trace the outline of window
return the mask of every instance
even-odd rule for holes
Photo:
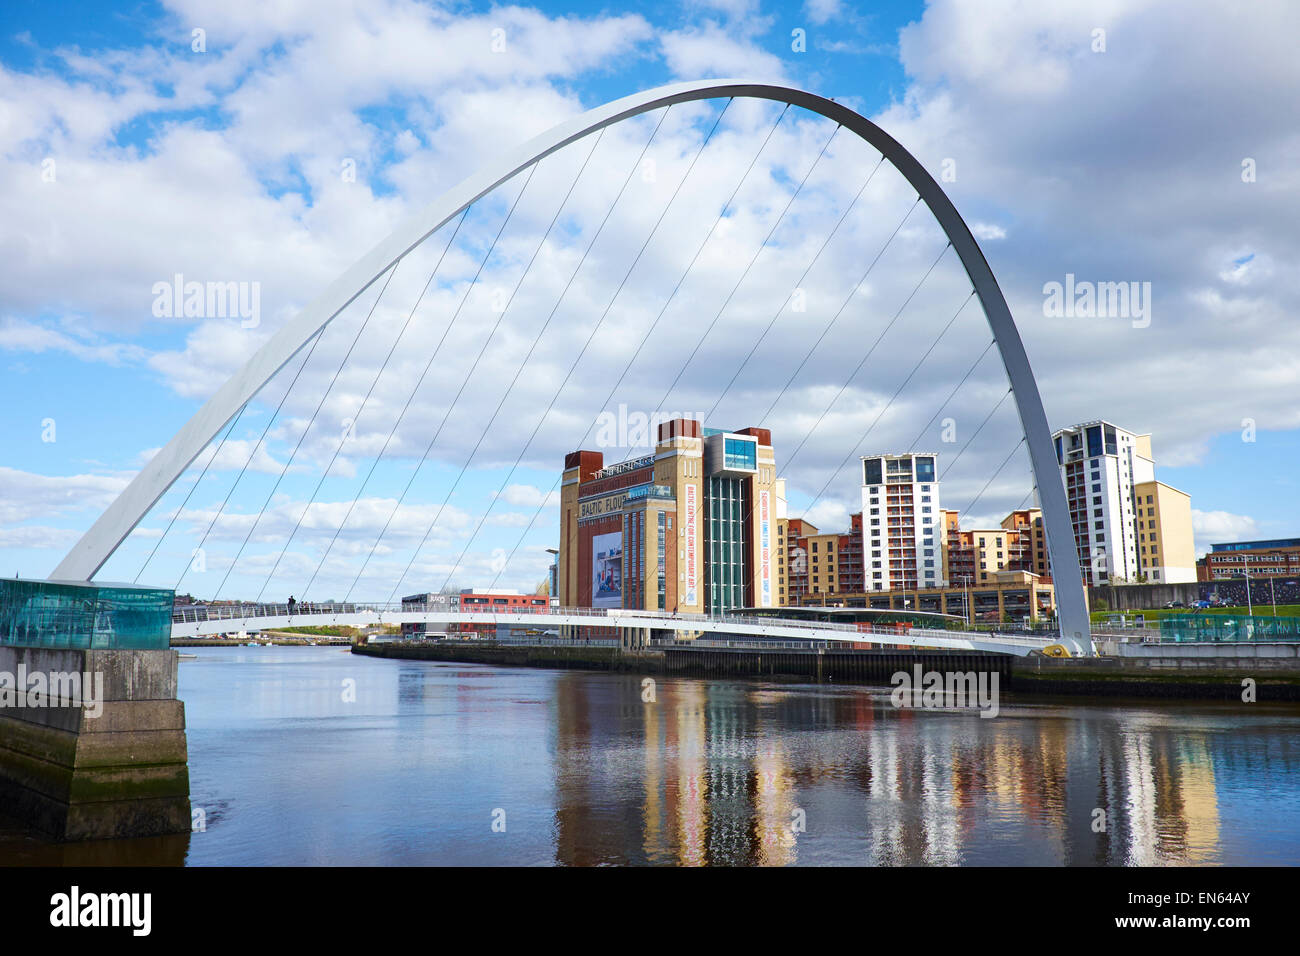
[[[725,438],[724,443],[724,465],[728,469],[756,470],[756,442],[739,439]]]

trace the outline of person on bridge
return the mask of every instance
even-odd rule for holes
[[[288,600],[288,612],[291,617],[294,612],[296,604],[295,598],[291,595]]]

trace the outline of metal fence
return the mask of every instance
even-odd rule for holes
[[[1160,619],[1158,630],[1160,642],[1229,642],[1234,643],[1268,641],[1300,642],[1300,618],[1288,617],[1201,614],[1186,614]]]

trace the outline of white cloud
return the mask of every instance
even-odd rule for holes
[[[1192,522],[1196,551],[1198,556],[1210,550],[1210,545],[1214,543],[1224,543],[1258,538],[1259,532],[1258,523],[1254,518],[1225,511],[1203,511],[1192,508]]]
[[[839,18],[843,13],[843,7],[842,0],[806,0],[804,7],[806,14],[811,22],[816,25],[822,25],[833,19]]]
[[[560,495],[558,491],[544,492],[535,486],[523,484],[510,484],[501,494],[501,499],[514,506],[538,508],[544,505],[548,507],[558,507],[560,500]]]
[[[377,386],[370,388],[436,259],[437,241],[407,257],[328,396],[324,394],[367,315],[369,293],[331,324],[263,445],[260,419],[238,428],[214,468],[276,474],[313,417],[292,470],[325,465],[351,418],[356,430],[318,496],[296,483],[275,504],[264,534],[287,535],[307,498],[316,497],[301,537],[322,548],[353,495],[361,495],[337,549],[367,548],[422,453],[437,438],[411,498],[442,501],[442,469],[467,465],[464,513],[501,481],[484,470],[512,465],[541,421],[521,467],[554,474],[565,451],[591,446],[596,411],[606,407],[712,409],[711,426],[770,425],[791,491],[810,496],[830,481],[816,524],[840,531],[856,506],[855,455],[905,448],[936,409],[953,418],[962,443],[1006,389],[997,355],[989,356],[945,410],[937,407],[989,340],[977,310],[968,309],[891,405],[891,396],[970,287],[949,255],[894,326],[887,323],[944,240],[927,216],[913,216],[859,291],[851,289],[915,196],[887,167],[813,269],[803,275],[826,231],[874,165],[877,154],[841,133],[734,298],[731,290],[831,130],[791,110],[617,393],[610,392],[779,110],[737,101],[633,272],[626,272],[692,159],[717,105],[675,106],[653,142],[653,181],[637,176],[525,365],[529,351],[659,117],[608,129],[567,212],[494,335],[493,291],[513,288],[591,141],[544,161],[453,328],[447,325],[522,180],[479,203]],[[207,25],[210,52],[194,56],[184,41],[93,56],[60,50],[70,75],[0,69],[0,219],[10,268],[0,274],[0,349],[140,366],[163,381],[158,400],[207,398],[274,332],[407,214],[513,144],[583,109],[612,72],[648,61],[678,77],[738,74],[780,79],[799,66],[766,50],[763,20],[746,0],[712,4],[739,22],[693,20],[661,33],[638,16],[550,17],[514,6],[469,16],[396,0],[318,5],[173,0],[165,36],[187,40],[190,24]],[[1300,141],[1277,103],[1300,96],[1294,9],[1273,4],[1258,18],[1236,18],[1214,3],[1129,2],[971,5],[935,0],[900,39],[908,86],[875,119],[933,170],[954,158],[957,181],[944,184],[981,240],[1015,312],[1054,425],[1104,416],[1155,436],[1159,465],[1201,461],[1210,437],[1252,417],[1262,430],[1300,425],[1292,397],[1300,380],[1300,286],[1280,262],[1296,262]],[[1045,320],[1040,288],[1068,272],[1087,280],[1151,280],[1156,301],[1152,327]],[[261,282],[263,320],[256,329],[216,318],[154,321],[150,288],[179,272],[188,278]],[[1008,402],[944,482],[944,505],[967,509],[1020,434]],[[106,479],[81,475],[62,498],[43,487],[22,489],[13,513],[93,516]],[[975,506],[982,515],[1005,513],[1029,488],[1027,469],[1015,460]],[[502,496],[521,510],[556,504],[531,473]],[[546,420],[540,416],[626,274],[626,285]],[[394,537],[411,548],[433,515],[408,499]],[[221,542],[247,530],[254,494],[217,523]],[[253,411],[271,414],[305,352],[264,390]],[[367,459],[386,444],[395,471],[361,489]],[[374,567],[398,576],[408,556],[386,539]],[[159,121],[143,147],[119,145],[115,131]],[[777,309],[799,282],[808,308],[796,321]],[[221,496],[188,510],[178,525],[200,529]],[[1238,154],[1259,160],[1258,182],[1240,182]],[[937,424],[920,442],[941,449],[941,469],[961,446],[939,445]],[[56,157],[57,181],[40,182],[40,159]],[[1107,53],[1089,49],[1096,25],[1107,28]],[[667,396],[667,385],[697,341],[700,349]],[[836,4],[814,0],[807,15],[833,17]],[[491,29],[505,29],[505,53],[490,51]],[[860,374],[848,376],[879,335],[878,349]],[[1206,404],[1205,382],[1233,382]],[[356,183],[339,175],[344,159],[356,160]],[[516,512],[503,512],[490,526],[517,527]],[[415,566],[434,574],[434,547]],[[470,458],[498,402],[502,411]],[[446,334],[427,379],[415,385]]]

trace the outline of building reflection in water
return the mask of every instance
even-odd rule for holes
[[[883,690],[677,679],[658,680],[653,700],[643,700],[641,678],[557,675],[554,749],[557,862],[568,864],[644,862],[683,865],[842,863],[894,865],[1023,864],[1112,865],[1212,864],[1223,861],[1217,764],[1223,763],[1237,732],[1214,715],[1214,705],[1087,705],[1004,702],[999,717],[982,720],[975,711],[894,709]],[[1249,773],[1277,747],[1269,742],[1235,759],[1234,774]],[[1300,755],[1288,750],[1269,772],[1295,772]],[[1276,728],[1264,728],[1260,737],[1274,740]]]

